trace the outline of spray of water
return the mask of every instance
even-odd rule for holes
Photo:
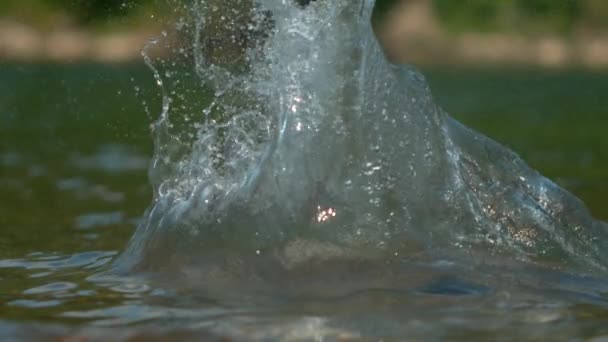
[[[606,225],[593,220],[580,201],[527,166],[515,153],[454,121],[434,103],[424,77],[411,67],[392,65],[385,58],[369,23],[375,0],[346,0],[316,1],[304,6],[292,0],[218,1],[197,1],[175,26],[185,40],[160,39],[171,42],[175,56],[158,62],[146,57],[164,94],[162,113],[154,127],[156,149],[150,171],[155,198],[123,256],[117,262],[117,269],[154,271],[186,264],[206,265],[233,257],[243,262],[265,257],[276,261],[276,267],[289,267],[312,260],[355,257],[381,260],[418,254],[454,251],[467,254],[512,257],[524,261],[590,268],[606,267]]]

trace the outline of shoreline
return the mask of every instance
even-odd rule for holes
[[[587,69],[608,69],[608,33],[601,35],[580,34],[571,38],[552,35],[530,37],[511,33],[485,33],[465,32],[456,34],[448,32],[441,27],[428,1],[416,1],[410,0],[400,5],[388,15],[384,23],[377,31],[389,59],[422,67],[469,67],[473,66],[488,67],[504,66],[523,67],[538,67],[558,69],[578,68]],[[126,32],[98,33],[80,29],[59,28],[44,32],[16,21],[0,18],[0,62],[32,63],[43,62],[71,63],[78,62],[120,63],[141,60],[141,54],[146,42],[161,35],[161,29],[149,28]],[[153,55],[170,55],[169,51],[154,48]]]
[[[146,31],[142,30],[131,32],[121,32],[102,34],[97,34],[84,30],[64,28],[43,32],[18,22],[0,19],[0,62],[61,62],[65,63],[90,61],[95,62],[112,63],[133,61],[141,58],[141,52],[145,44],[160,33],[150,30]]]
[[[438,21],[429,1],[419,0],[411,0],[402,3],[389,14],[378,31],[379,38],[385,47],[388,58],[394,61],[410,63],[423,66],[499,66],[508,65],[524,67],[604,69],[608,68],[608,33],[594,34],[576,33],[569,37],[553,35],[528,36],[515,33],[486,33],[470,32],[452,33],[445,30]]]

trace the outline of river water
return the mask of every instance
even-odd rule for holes
[[[152,149],[152,135],[159,144],[157,119],[163,97],[152,72],[142,65],[2,65],[0,83],[0,181],[2,192],[0,199],[0,337],[4,340],[51,338],[204,340],[225,338],[302,340],[371,339],[588,339],[608,337],[608,296],[604,261],[577,245],[573,255],[556,251],[536,255],[521,246],[460,239],[458,245],[415,231],[426,222],[403,233],[373,219],[396,216],[390,212],[373,212],[367,226],[352,220],[334,223],[344,212],[368,214],[356,200],[359,193],[350,189],[352,202],[345,201],[336,190],[333,178],[317,177],[332,186],[315,187],[311,218],[295,219],[292,228],[279,224],[287,233],[275,235],[276,217],[250,215],[248,205],[238,207],[253,228],[239,221],[221,226],[231,234],[206,233],[205,217],[177,216],[178,220],[158,225],[161,239],[135,230],[157,220],[150,208],[166,200],[159,184],[169,184],[174,191],[185,185],[171,179],[173,170],[151,171],[154,193],[146,174],[151,160],[166,156],[183,158],[183,151]],[[608,87],[608,77],[602,72],[522,70],[433,70],[424,70],[437,103],[460,120],[513,148],[538,170],[583,199],[597,218],[608,218],[602,198],[608,185],[605,169],[608,164],[604,134],[608,104],[602,95]],[[187,69],[152,61],[164,84],[165,100],[174,96],[172,113],[183,114],[210,101],[196,97],[208,91],[184,95],[167,75],[176,75],[183,82],[190,82]],[[308,140],[292,141],[283,139],[285,157],[302,153],[297,145]],[[287,195],[284,205],[292,211],[303,188]],[[324,175],[325,167],[301,174],[293,171],[286,180],[296,182],[295,176]],[[363,242],[352,242],[348,227],[362,228]],[[305,96],[320,96],[306,88],[309,79],[295,77]],[[170,136],[187,137],[187,119]],[[321,140],[328,149],[340,140],[326,139],[321,126]],[[243,104],[223,103],[224,109],[243,111]],[[272,162],[289,168],[292,159],[285,158]],[[404,245],[392,243],[403,236],[414,242]],[[378,171],[366,160],[361,171]],[[531,247],[541,249],[553,243],[541,241]],[[338,234],[317,231],[318,227],[338,230]],[[185,210],[205,211],[205,203]],[[418,210],[405,213],[413,217],[428,212]],[[174,103],[189,102],[183,112]],[[320,100],[321,108],[336,108]],[[213,180],[226,182],[226,174]],[[382,234],[365,232],[373,227]],[[273,191],[264,198],[275,200]],[[262,182],[261,189],[274,189]],[[422,188],[434,192],[432,184]],[[308,159],[296,159],[299,166]],[[399,205],[383,202],[382,207]],[[156,122],[155,134],[149,129]]]

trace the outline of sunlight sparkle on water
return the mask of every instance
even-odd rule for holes
[[[333,208],[329,208],[323,209],[319,206],[317,208],[317,213],[316,218],[317,216],[317,222],[321,223],[322,222],[326,222],[337,215],[337,211]]]

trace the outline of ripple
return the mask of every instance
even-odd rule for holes
[[[74,289],[78,287],[76,284],[68,282],[55,282],[47,284],[37,287],[28,289],[23,292],[23,294],[30,295],[52,293],[65,292]]]
[[[119,203],[125,200],[125,193],[110,190],[107,186],[99,184],[92,184],[84,178],[78,177],[68,178],[61,179],[56,182],[56,186],[58,190],[63,191],[72,192],[76,197],[80,199],[97,198],[110,203]]]
[[[421,289],[421,292],[437,295],[448,296],[477,296],[486,294],[492,291],[489,288],[453,277],[442,277]]]
[[[33,300],[19,299],[7,303],[7,305],[21,307],[30,309],[45,308],[58,306],[63,304],[63,301],[59,300],[53,300],[43,301]]]
[[[41,273],[37,273],[29,275],[30,278],[41,278],[49,276],[55,274],[52,272],[39,272]]]
[[[63,269],[85,267],[93,265],[96,267],[104,266],[118,253],[114,251],[108,251],[104,252],[100,251],[92,251],[90,252],[79,253],[67,256],[53,255],[44,255],[27,259],[12,259],[0,260],[0,268],[13,268],[36,269],[56,270]]]
[[[20,165],[23,161],[24,159],[22,155],[15,151],[6,151],[8,152],[1,153],[0,156],[0,165],[2,165],[8,167],[14,167]]]
[[[101,213],[94,213],[86,214],[79,216],[75,218],[75,226],[79,229],[83,229],[83,230],[96,228],[99,227],[105,227],[119,224],[125,221],[125,216],[123,212],[119,211],[113,211],[115,212]]]
[[[99,148],[98,152],[92,155],[86,156],[75,155],[72,159],[72,164],[81,169],[91,169],[100,170],[113,173],[145,170],[148,166],[148,160],[146,157],[139,155],[134,151],[122,145],[114,144],[108,144]]]
[[[122,293],[132,294],[136,294],[148,292],[151,288],[150,286],[144,283],[123,283],[118,285],[110,287],[111,290]]]
[[[90,319],[94,319],[93,324],[102,326],[130,324],[150,320],[164,318],[178,318],[189,319],[196,318],[200,319],[218,317],[236,313],[235,310],[220,308],[192,309],[182,309],[136,304],[126,304],[122,305],[106,308],[83,311],[71,311],[65,312],[61,315],[67,318]]]

